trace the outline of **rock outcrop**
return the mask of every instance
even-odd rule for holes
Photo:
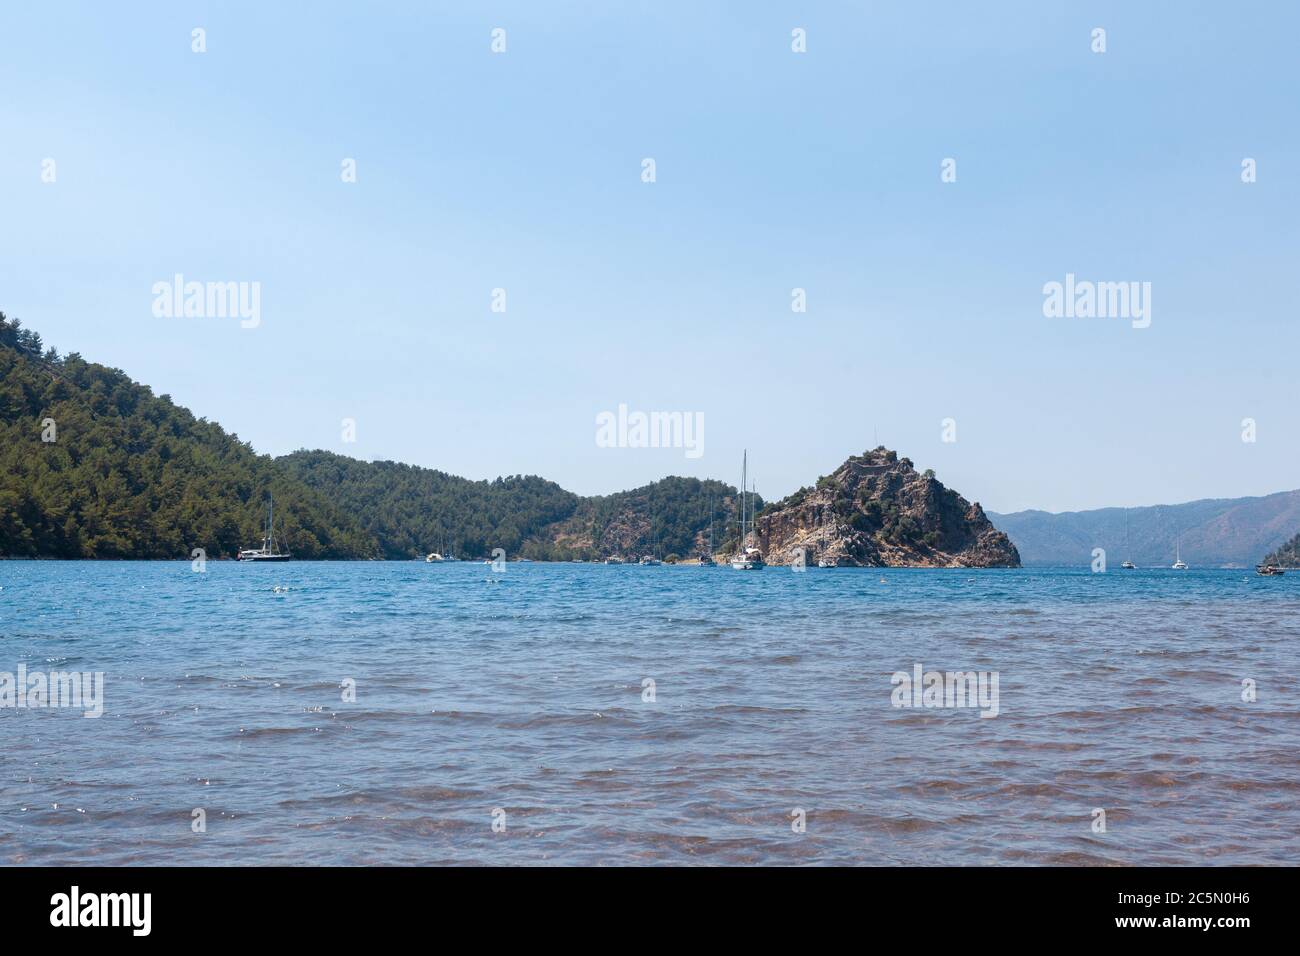
[[[919,475],[909,460],[881,447],[852,458],[817,483],[765,508],[755,519],[756,539],[769,564],[788,565],[798,562],[801,549],[809,565],[829,561],[838,566],[889,567],[1020,567],[1020,556],[1008,537],[993,526],[978,503],[972,504],[937,480],[931,470]]]

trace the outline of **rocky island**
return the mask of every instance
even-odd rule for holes
[[[917,474],[911,461],[882,446],[850,458],[830,475],[759,512],[756,518],[756,541],[769,564],[788,565],[798,562],[802,550],[807,564],[832,563],[837,566],[878,567],[914,567],[1019,568],[1020,556],[1008,537],[993,526],[978,503],[972,504],[937,480],[932,470]]]

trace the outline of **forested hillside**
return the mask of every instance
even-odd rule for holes
[[[525,543],[547,526],[571,516],[581,499],[554,483],[534,476],[518,476],[487,481],[472,481],[435,470],[388,461],[365,462],[324,451],[299,451],[277,460],[285,474],[320,492],[355,516],[378,541],[383,556],[391,559],[421,556],[429,551],[448,551],[459,557],[486,557],[499,546],[511,557],[523,554]]]
[[[226,557],[259,541],[268,491],[276,494],[277,533],[298,557],[313,558],[369,557],[377,553],[376,541],[347,514],[303,485],[285,478],[270,457],[257,454],[234,436],[130,380],[123,372],[44,348],[41,337],[0,313],[0,555],[72,558],[181,558],[202,547],[211,557]]]
[[[1264,564],[1275,565],[1290,568],[1300,568],[1300,534],[1298,534],[1266,556],[1263,562]]]
[[[693,558],[708,551],[711,515],[715,553],[734,547],[738,536],[739,506],[736,488],[722,482],[671,476],[641,488],[609,495],[583,499],[572,518],[555,528],[547,529],[545,543],[554,559],[578,558],[599,559],[615,554],[629,559],[643,556]],[[755,496],[756,507],[763,502]]]
[[[214,559],[260,543],[268,492],[276,497],[276,539],[298,558],[415,558],[433,550],[482,559],[501,547],[508,556],[548,560],[646,554],[693,556],[707,546],[711,513],[718,550],[734,531],[735,489],[720,482],[671,477],[637,490],[584,499],[543,478],[525,475],[477,482],[435,470],[392,462],[365,462],[324,451],[301,451],[276,459],[255,453],[248,444],[115,370],[45,348],[39,335],[0,315],[0,557],[115,558],[182,558],[201,547]]]
[[[694,557],[707,545],[711,506],[714,510],[715,542],[720,548],[726,537],[735,489],[720,482],[670,477],[639,489],[585,499],[537,476],[516,476],[476,482],[434,470],[388,461],[366,462],[323,451],[299,451],[277,460],[287,476],[304,483],[354,515],[377,540],[383,555],[391,559],[414,558],[434,550],[465,558],[486,558],[494,548],[502,548],[509,558],[525,557],[537,560],[602,559],[610,554]]]

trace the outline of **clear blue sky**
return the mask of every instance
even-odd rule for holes
[[[6,4],[0,12],[0,308],[41,332],[49,344],[116,366],[272,454],[309,446],[410,462],[476,478],[536,472],[580,493],[606,493],[677,473],[737,480],[743,447],[764,496],[787,494],[880,440],[991,510],[1087,508],[1266,493],[1300,486],[1297,279],[1300,274],[1300,112],[1295,72],[1300,16],[1294,3],[687,3],[439,3],[358,5],[254,3]],[[156,319],[150,286],[179,272],[189,279],[261,282],[261,327],[245,331],[233,319]],[[1152,324],[1044,317],[1042,286],[1070,272],[1086,280],[1152,282]],[[597,448],[595,416],[618,407],[702,412],[705,451]],[[807,289],[808,313],[790,311],[791,288]],[[1258,183],[1241,183],[1242,158],[1258,160]],[[357,443],[340,442],[341,418],[357,419]],[[790,52],[792,28],[806,28],[808,53]],[[492,288],[507,289],[507,313],[489,311]],[[340,181],[342,158],[357,159],[358,183]],[[490,53],[492,28],[506,28],[507,53]],[[944,157],[957,159],[958,182],[939,182]],[[1258,442],[1240,441],[1242,418],[1258,420]],[[1091,29],[1107,29],[1107,53],[1091,52]],[[191,53],[192,28],[206,28],[207,53]],[[642,158],[656,159],[657,183],[641,182]],[[940,442],[945,417],[957,420],[957,443]],[[40,182],[42,159],[56,160],[57,182]]]

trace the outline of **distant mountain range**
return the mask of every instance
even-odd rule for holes
[[[1176,550],[1181,547],[1181,558],[1193,567],[1249,567],[1261,562],[1266,555],[1294,536],[1300,525],[1300,489],[1265,496],[1228,499],[1206,499],[1180,504],[1130,508],[1111,508],[1054,514],[1034,509],[1008,514],[989,513],[988,518],[1014,542],[1025,565],[1088,565],[1095,547],[1105,548],[1108,565],[1117,566],[1127,558],[1140,566],[1169,566],[1174,562]]]

